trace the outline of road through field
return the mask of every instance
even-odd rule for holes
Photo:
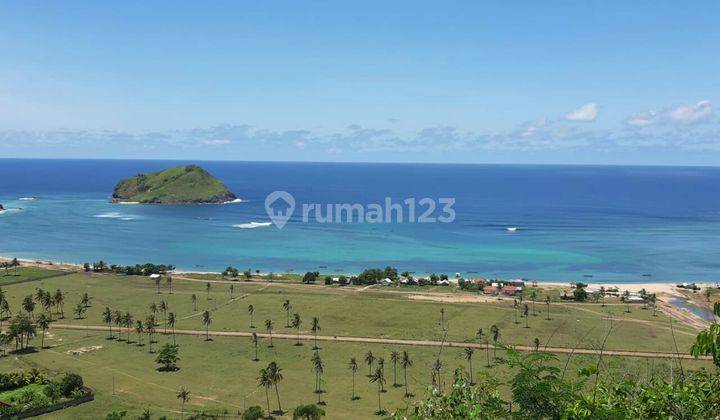
[[[467,342],[448,341],[444,342],[431,340],[415,340],[384,338],[317,335],[317,341],[344,342],[378,344],[390,344],[412,346],[419,346],[438,347],[442,345],[446,347],[456,347],[463,348],[468,347],[482,349],[494,347],[490,344]],[[673,359],[684,359],[691,360],[696,358],[688,354],[639,351],[609,350],[604,349],[601,354],[609,356]],[[602,351],[598,349],[557,347],[543,347],[543,351],[561,354],[573,354],[600,355]],[[100,325],[77,325],[53,323],[50,328],[60,329],[106,331],[108,327]],[[272,333],[272,339],[311,341],[316,339],[314,335],[302,334]],[[211,331],[207,332],[211,336],[234,337],[251,337],[253,333],[249,332],[227,331]],[[175,334],[205,336],[207,331],[201,330],[175,329]],[[532,346],[514,345],[515,350],[529,352],[536,350]],[[270,338],[268,333],[256,333],[259,338]],[[703,360],[712,360],[707,356],[697,358]]]

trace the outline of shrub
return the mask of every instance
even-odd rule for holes
[[[77,374],[73,373],[66,373],[61,379],[59,383],[60,391],[63,396],[70,397],[73,393],[75,391],[79,389],[83,386],[83,381],[81,376]]]
[[[302,420],[300,419],[309,420],[315,420],[319,419],[325,415],[325,411],[313,403],[308,405],[302,405],[297,407],[293,412],[293,420]]]
[[[252,406],[248,408],[242,413],[242,419],[245,420],[257,420],[263,418],[264,418],[264,413],[263,409],[259,406]]]

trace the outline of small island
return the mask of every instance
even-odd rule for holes
[[[223,183],[203,169],[196,165],[187,165],[166,169],[158,172],[147,174],[139,174],[133,177],[121,180],[115,187],[112,195],[111,202],[116,203],[170,204],[221,204],[238,199]]]

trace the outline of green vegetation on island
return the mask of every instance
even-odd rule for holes
[[[186,165],[167,169],[158,172],[147,174],[139,174],[133,177],[122,180],[115,186],[111,201],[115,203],[121,203],[172,204],[189,204],[222,203],[234,200],[238,198],[220,181],[203,169],[196,165]]]

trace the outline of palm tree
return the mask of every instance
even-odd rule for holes
[[[264,368],[259,371],[259,375],[258,379],[259,385],[263,387],[265,390],[268,414],[269,416],[271,412],[269,400],[269,389],[273,384],[272,380],[269,375],[269,372],[267,368]]]
[[[657,297],[655,293],[652,293],[649,297],[649,299],[651,303],[653,311],[653,315],[651,316],[655,317],[657,316],[656,311],[656,305]]]
[[[365,363],[368,365],[369,369],[368,373],[368,377],[371,377],[372,373],[373,364],[376,359],[372,352],[373,351],[368,351],[365,356]]]
[[[442,308],[440,310],[440,322],[441,328],[443,331],[445,330],[444,321],[445,310],[446,309]]]
[[[232,300],[234,292],[234,285],[232,284],[230,284],[229,289],[230,296],[231,300]]]
[[[118,341],[121,341],[121,332],[120,328],[122,327],[124,321],[124,317],[122,313],[118,310],[113,311],[113,322],[118,328]]]
[[[625,290],[623,293],[622,297],[626,304],[626,313],[630,313],[631,311],[630,312],[629,300],[630,294],[629,290]]]
[[[537,297],[537,291],[533,289],[530,295],[532,304],[532,312],[533,316],[536,316],[537,315],[536,311],[535,304]]]
[[[171,312],[169,314],[168,312],[167,323],[167,327],[168,325],[171,329],[173,340],[173,345],[175,345],[176,344],[175,339],[175,331],[174,326],[175,328],[176,317],[175,313]]]
[[[319,322],[319,318],[317,317],[313,317],[311,324],[311,331],[313,332],[314,336],[314,345],[313,350],[318,350],[317,341],[317,334],[321,329]]]
[[[380,368],[384,375],[384,359],[383,357],[379,357],[378,360],[378,368]],[[384,388],[384,384],[383,383],[381,390],[384,394],[386,392]]]
[[[291,326],[296,329],[297,333],[297,341],[295,345],[297,346],[301,346],[300,339],[300,327],[302,323],[301,316],[297,313],[293,314],[293,318]]]
[[[536,352],[540,351],[539,350],[540,342],[539,338],[536,337],[533,342],[534,350]]]
[[[182,403],[181,408],[181,418],[184,418],[184,406],[190,399],[190,391],[188,391],[184,386],[182,387],[181,387],[177,395],[177,399],[181,399]]]
[[[192,294],[191,296],[191,300],[193,304],[194,310],[194,312],[197,312],[197,298],[196,294]]]
[[[396,372],[397,362],[398,362],[400,358],[400,354],[396,351],[392,351],[390,355],[391,362],[393,363],[393,387],[397,387],[398,385],[397,380],[397,376]]]
[[[209,282],[207,282],[205,287],[206,293],[206,299],[209,300],[209,295],[211,288],[211,283]]]
[[[132,316],[129,312],[126,312],[123,316],[123,325],[126,329],[127,333],[127,343],[130,344],[130,330],[132,326],[133,317]]]
[[[413,363],[408,354],[407,351],[403,351],[401,361],[401,366],[403,367],[404,373],[405,398],[406,397],[410,397],[411,395],[408,390],[407,371],[408,367],[412,366]]]
[[[169,294],[172,294],[172,285],[173,279],[171,275],[167,275],[166,280],[166,285],[168,286],[169,290]]]
[[[250,304],[247,309],[248,309],[248,313],[250,318],[250,329],[255,328],[253,324],[253,323],[254,306],[251,304]]]
[[[282,306],[283,308],[286,312],[287,320],[286,327],[289,328],[291,327],[290,320],[290,312],[292,308],[292,306],[289,300],[285,300]]]
[[[144,330],[144,328],[143,324],[141,320],[137,320],[136,323],[135,330],[138,335],[138,341],[137,346],[142,346],[142,334]]]
[[[157,294],[160,294],[160,290],[161,278],[159,276],[154,279],[154,281],[156,286],[157,292]]]
[[[281,407],[279,392],[278,386],[279,382],[283,379],[282,370],[275,362],[271,362],[267,368],[269,376],[275,388],[277,401],[278,405],[278,413],[283,415],[283,411]]]
[[[547,297],[546,295],[546,302],[545,302],[547,306],[547,315],[546,320],[551,320],[550,315],[550,304],[551,302],[549,294]]]
[[[486,353],[486,367],[490,367],[489,356],[489,351],[488,338],[482,328],[479,328],[476,333],[476,339],[478,342],[482,342],[484,337],[484,341]]]
[[[491,331],[492,339],[494,344],[493,351],[493,360],[494,358],[495,360],[496,356],[497,343],[500,337],[500,331],[496,324],[491,326]]]
[[[23,308],[31,317],[34,321],[34,315],[35,303],[33,299],[32,295],[28,295],[23,299],[22,306]]]
[[[85,311],[86,311],[86,307],[84,306],[80,303],[78,303],[73,312],[75,313],[76,319],[83,319]]]
[[[206,329],[206,341],[210,341],[209,336],[209,326],[212,322],[212,318],[210,312],[207,310],[205,310],[202,315],[202,322]]]
[[[601,306],[603,307],[607,306],[605,304],[605,298],[606,290],[604,286],[601,286],[599,290],[599,295],[602,300],[602,302]]]
[[[112,323],[113,319],[112,312],[109,307],[105,307],[105,308],[102,315],[103,319],[103,322],[107,324],[109,329],[109,334],[107,338],[107,339],[111,339],[113,338],[112,329]]]
[[[251,336],[251,340],[254,346],[255,356],[253,360],[254,361],[256,362],[259,361],[258,354],[258,337],[256,333],[254,331]]]
[[[149,353],[153,353],[152,343],[153,344],[154,342],[154,338],[153,340],[155,329],[156,321],[154,315],[150,314],[146,319],[145,328],[149,336]]]
[[[529,313],[529,309],[527,304],[524,304],[523,311],[523,315],[525,319],[525,328],[529,328],[528,319],[529,318],[528,313]]]
[[[358,370],[358,365],[355,357],[352,357],[349,362],[348,367],[351,370],[352,374],[352,395],[351,400],[355,400],[358,399],[355,394],[355,377],[356,373]]]
[[[266,319],[265,322],[265,326],[266,330],[269,335],[270,342],[268,346],[270,348],[274,347],[273,344],[272,340],[273,322],[271,319]]]
[[[442,362],[438,357],[434,363],[431,373],[433,388],[436,388],[438,392],[442,393],[440,372],[442,367]]]
[[[160,312],[162,312],[164,321],[164,334],[167,334],[167,313],[168,307],[167,303],[163,300],[162,299],[159,308]]]
[[[464,350],[464,354],[467,361],[468,361],[469,367],[469,373],[470,385],[474,385],[473,379],[472,358],[474,353],[474,349],[470,347],[466,347]]]
[[[315,383],[315,392],[318,396],[318,404],[322,406],[321,397],[322,392],[321,381],[322,375],[324,372],[324,368],[325,366],[317,351],[315,352],[311,360],[313,365],[313,369],[315,373],[316,378]]]
[[[54,296],[53,300],[54,300],[56,307],[56,311],[60,312],[60,317],[64,319],[64,296],[61,290],[57,289]]]
[[[149,311],[150,311],[152,315],[155,315],[157,313],[158,309],[158,307],[155,302],[152,302],[149,307]]]
[[[382,390],[385,382],[384,373],[382,369],[379,366],[375,371],[375,372],[370,375],[370,383],[377,383],[378,405],[378,411],[375,413],[378,415],[384,415],[385,411],[382,409],[381,396]]]
[[[44,348],[44,341],[45,333],[48,328],[50,324],[50,318],[43,313],[38,316],[37,323],[38,327],[41,329],[42,333],[41,344],[41,348]]]
[[[514,315],[514,323],[517,324],[518,324],[518,307],[519,307],[517,299],[514,299],[513,301]]]

